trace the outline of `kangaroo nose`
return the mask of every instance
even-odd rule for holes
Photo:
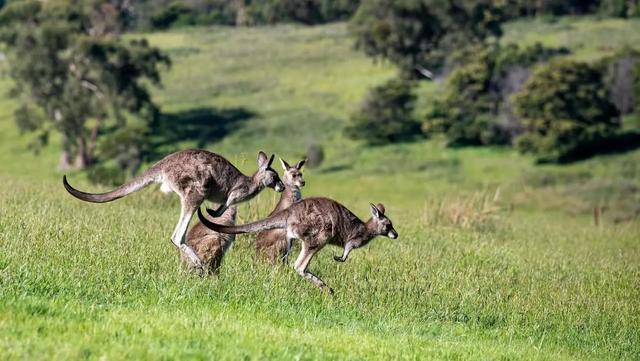
[[[278,192],[282,192],[284,189],[284,184],[283,186],[282,182],[277,182],[275,186],[275,190]]]

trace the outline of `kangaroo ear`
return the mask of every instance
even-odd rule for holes
[[[297,163],[295,167],[299,170],[302,168],[305,163],[306,163],[307,159],[306,158],[301,161]]]
[[[267,168],[271,167],[272,164],[274,160],[275,154],[274,155],[273,153],[269,159],[268,163],[265,168]]]
[[[384,215],[386,211],[384,205],[382,203],[378,203],[377,205],[377,209],[379,210],[382,215]]]
[[[280,162],[282,166],[285,171],[289,170],[291,168],[290,166],[286,161],[281,158],[279,158]]]
[[[379,210],[377,208],[373,203],[370,203],[371,210],[372,216],[374,216],[376,218],[381,218],[381,214]]]
[[[263,151],[259,151],[257,157],[257,163],[259,168],[263,168],[267,161],[267,156]]]

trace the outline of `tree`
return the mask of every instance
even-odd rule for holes
[[[350,138],[362,140],[371,145],[380,145],[409,139],[419,133],[419,124],[412,118],[413,104],[415,97],[412,93],[412,85],[406,81],[394,79],[384,84],[373,88],[366,97],[359,111],[352,116],[345,132]]]
[[[142,81],[146,79],[155,84],[160,83],[159,66],[169,64],[169,58],[144,40],[123,41],[119,36],[120,29],[129,1],[89,2],[76,0],[64,1],[59,0],[50,2],[30,1],[10,2],[0,12],[0,41],[6,45],[9,51],[10,74],[14,80],[15,87],[12,92],[22,104],[14,114],[20,131],[36,133],[32,146],[35,150],[47,142],[52,131],[60,132],[62,149],[59,168],[64,169],[74,167],[80,169],[94,162],[97,139],[109,127],[124,127],[133,115],[149,121],[157,115],[157,109]]]
[[[613,134],[620,125],[618,112],[615,106],[609,99],[609,93],[603,79],[603,72],[601,67],[566,59],[556,59],[536,69],[521,91],[513,96],[513,100],[516,114],[522,118],[525,132],[516,139],[515,145],[521,151],[535,154],[545,161],[556,161],[570,155],[576,148],[589,143],[595,143]]]
[[[442,66],[446,57],[452,50],[478,42],[490,36],[499,36],[501,32],[501,23],[506,20],[503,2],[487,0],[474,1],[468,0],[405,0],[401,1],[385,0],[365,0],[361,4],[351,22],[351,30],[356,38],[356,46],[373,58],[388,60],[397,65],[404,75],[412,75],[417,66],[436,68]]]
[[[506,144],[522,130],[520,120],[512,114],[510,96],[519,91],[529,76],[529,68],[536,63],[544,61],[559,54],[564,54],[568,51],[562,48],[558,49],[544,47],[540,44],[524,47],[511,44],[504,46],[496,46],[467,48],[451,56],[453,60],[460,65],[450,73],[445,84],[445,93],[434,101],[422,126],[424,132],[428,135],[434,133],[444,133],[451,144],[464,145]]]

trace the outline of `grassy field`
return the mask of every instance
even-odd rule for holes
[[[342,137],[340,130],[368,88],[394,75],[391,67],[374,63],[352,49],[344,23],[310,28],[291,26],[252,29],[198,28],[145,35],[172,55],[174,66],[164,74],[164,88],[153,92],[166,117],[155,131],[158,153],[198,145],[224,154],[249,173],[254,167],[255,152],[260,148],[294,162],[311,142],[323,143],[328,158],[320,169],[306,170],[304,196],[325,195],[341,201],[364,219],[368,214],[368,202],[383,202],[401,237],[397,240],[381,238],[356,251],[344,265],[331,258],[341,250],[326,247],[309,266],[337,291],[334,297],[318,292],[310,282],[300,279],[290,267],[271,268],[253,257],[252,236],[240,236],[228,254],[219,277],[203,279],[178,271],[178,254],[168,240],[179,213],[177,197],[162,195],[155,186],[111,204],[92,205],[70,198],[60,184],[61,173],[56,171],[57,139],[37,156],[24,151],[29,135],[18,135],[11,116],[13,101],[0,98],[0,359],[339,359],[604,360],[637,359],[640,349],[640,151],[592,159],[565,166],[535,165],[532,159],[501,148],[446,148],[437,140],[367,149]],[[508,26],[507,41],[532,41],[531,30],[554,45],[563,41],[558,24],[518,23]],[[602,23],[592,19],[562,20],[590,40],[574,46],[589,54],[606,42]],[[267,215],[278,198],[269,190],[239,209],[240,223]],[[638,34],[639,22],[614,22],[612,34]],[[97,190],[80,173],[69,175],[73,185]],[[593,208],[605,209],[600,227],[593,224]],[[0,78],[0,92],[5,93],[10,81]],[[438,91],[432,83],[423,87],[424,92]]]

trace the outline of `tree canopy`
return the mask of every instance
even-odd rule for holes
[[[142,81],[145,79],[157,85],[160,81],[159,66],[170,64],[169,57],[143,40],[124,41],[119,36],[122,23],[126,17],[126,2],[72,1],[57,0],[48,2],[24,1],[8,3],[0,12],[0,40],[8,49],[10,73],[16,85],[11,93],[21,101],[15,115],[19,130],[36,133],[31,146],[36,150],[47,142],[52,131],[61,133],[62,145],[60,168],[83,168],[95,161],[96,140],[109,126],[124,127],[133,116],[148,122],[157,114],[157,109]]]

